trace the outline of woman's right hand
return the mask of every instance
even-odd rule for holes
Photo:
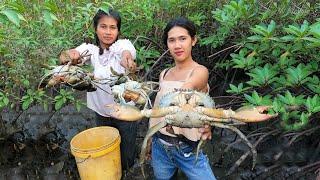
[[[66,64],[70,62],[71,60],[71,64],[74,65],[81,63],[80,57],[80,53],[78,51],[74,49],[69,49],[71,50],[62,51],[59,58],[60,59],[60,63],[62,64]]]

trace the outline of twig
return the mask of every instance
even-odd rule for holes
[[[291,138],[290,140],[281,151],[274,156],[274,160],[276,161],[279,160],[279,159],[282,155],[284,153],[284,149],[286,149],[291,146],[294,141],[297,141],[295,140],[303,135],[308,134],[306,133],[311,133],[316,130],[320,128],[320,126],[316,126],[318,127],[315,127],[311,129],[309,129],[305,131],[298,133]]]
[[[220,53],[232,48],[240,46],[241,47],[243,46],[238,44],[237,44],[232,46],[231,46],[217,52],[213,54],[208,56],[208,58],[211,58],[219,54],[220,54]]]
[[[250,151],[248,151],[240,157],[230,169],[227,174],[227,176],[228,176],[234,172],[241,164],[248,156],[250,153]],[[266,137],[272,134],[275,134],[280,132],[280,131],[276,129],[274,130],[269,132],[259,137],[259,139],[253,144],[253,148],[254,148]]]
[[[139,35],[138,37],[137,35],[137,37],[133,42],[134,45],[137,41],[137,40],[141,38],[142,39],[148,40],[149,41],[153,43],[159,48],[163,51],[166,50],[162,48],[158,43],[151,39],[147,37]]]
[[[142,79],[144,80],[142,81],[146,81],[146,80],[148,76],[151,71],[159,61],[163,58],[165,54],[169,52],[169,49],[165,51],[155,62],[149,70],[144,76]]]

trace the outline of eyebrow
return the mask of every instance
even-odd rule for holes
[[[106,26],[108,25],[103,23],[101,24],[99,25],[101,26]],[[109,25],[112,27],[117,27],[117,25]]]
[[[188,36],[186,35],[180,35],[182,36],[174,37],[168,37],[168,39],[183,38]]]

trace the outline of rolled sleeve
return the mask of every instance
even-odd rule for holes
[[[130,40],[126,39],[120,39],[122,40],[117,40],[117,42],[113,45],[115,46],[111,47],[114,52],[118,52],[116,53],[122,54],[123,51],[128,50],[131,54],[134,60],[135,58],[136,60],[136,50]]]
[[[90,49],[90,45],[86,43],[84,43],[79,46],[75,48],[80,54],[84,52],[85,51]]]

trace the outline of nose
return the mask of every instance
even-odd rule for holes
[[[110,28],[106,28],[105,34],[106,33],[107,34],[111,34],[111,29]]]
[[[174,48],[176,49],[180,49],[181,47],[181,45],[179,41],[175,41],[174,44]]]

